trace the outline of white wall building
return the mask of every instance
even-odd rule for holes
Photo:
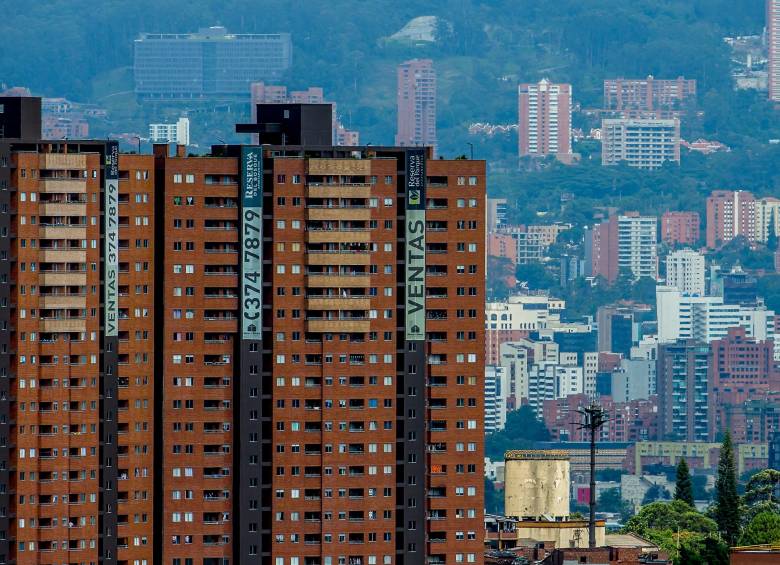
[[[555,398],[563,398],[575,394],[582,394],[584,391],[583,367],[562,365],[557,365],[555,368]]]
[[[546,327],[551,322],[560,323],[560,314],[565,308],[565,301],[563,300],[542,295],[519,295],[510,297],[504,302],[492,302],[486,303],[485,320],[487,330],[538,330]]]
[[[755,307],[742,307],[738,305],[724,304],[722,296],[694,296],[685,294],[675,287],[659,286],[656,289],[658,328],[658,342],[663,343],[673,342],[679,339],[693,339],[707,343],[726,336],[729,328],[740,326],[745,327],[748,336],[760,339],[774,338],[774,312],[762,305]],[[776,347],[776,358],[779,351]]]
[[[705,259],[702,254],[690,249],[684,249],[671,252],[666,259],[666,285],[678,288],[681,292],[692,295],[702,295],[706,294],[705,279],[706,270],[705,265]]]
[[[186,117],[181,117],[174,123],[158,123],[149,125],[149,137],[151,143],[175,143],[178,145],[190,145],[189,119]]]
[[[491,433],[503,429],[506,423],[508,394],[509,384],[506,377],[507,371],[505,367],[487,365],[485,368],[485,398],[484,402],[485,416],[485,433]]]
[[[629,270],[635,278],[646,277],[657,279],[658,271],[657,245],[658,239],[657,217],[653,216],[626,215],[618,217],[618,270]]]

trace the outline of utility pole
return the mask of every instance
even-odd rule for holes
[[[606,414],[602,407],[593,401],[590,406],[576,411],[583,416],[583,422],[580,426],[580,429],[586,429],[590,431],[590,482],[589,505],[589,548],[596,548],[596,522],[595,518],[596,502],[596,483],[595,479],[596,447],[596,435],[598,431],[607,421]]]

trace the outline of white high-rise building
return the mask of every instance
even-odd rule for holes
[[[666,285],[675,287],[685,294],[694,295],[704,295],[706,291],[705,282],[705,259],[702,254],[690,249],[682,249],[671,253],[667,256],[666,263]]]
[[[657,218],[653,216],[626,215],[618,217],[618,271],[628,270],[636,278],[649,277],[657,280],[658,270],[657,245],[658,239]]]
[[[503,429],[506,423],[509,384],[506,378],[507,372],[506,367],[494,366],[489,365],[485,367],[485,399],[484,403],[485,417],[485,433],[491,433]]]
[[[733,304],[724,304],[722,296],[705,296],[685,294],[675,287],[665,286],[658,286],[656,290],[658,329],[658,343],[670,343],[680,339],[694,339],[700,342],[707,343],[726,336],[729,328],[741,326],[745,328],[748,336],[758,339],[774,339],[774,312],[762,305],[755,307],[746,307]]]
[[[190,145],[189,119],[186,117],[181,117],[174,123],[158,123],[149,125],[149,137],[151,143],[175,143],[178,145]]]
[[[767,18],[766,23],[768,54],[768,87],[769,99],[775,102],[780,102],[780,0],[767,0]]]

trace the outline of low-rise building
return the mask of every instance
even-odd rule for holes
[[[645,466],[660,464],[669,467],[675,467],[681,458],[685,458],[687,464],[691,469],[714,470],[718,464],[721,443],[705,442],[665,441],[647,441],[634,443],[628,450],[625,469],[632,474],[641,475]],[[766,467],[768,460],[768,443],[753,443],[751,444],[739,444],[735,446],[737,470],[740,475],[747,470]]]

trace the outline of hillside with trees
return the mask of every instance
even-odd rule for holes
[[[217,23],[236,33],[291,32],[293,40],[293,67],[282,82],[292,88],[321,85],[329,99],[338,102],[344,124],[360,131],[363,143],[392,143],[395,126],[395,65],[408,58],[431,57],[438,71],[438,124],[441,155],[467,154],[472,142],[476,157],[490,160],[490,193],[521,200],[515,220],[526,221],[543,211],[549,218],[576,222],[597,203],[654,213],[668,207],[701,207],[701,196],[716,187],[743,187],[762,195],[780,189],[780,145],[769,145],[767,140],[780,137],[780,120],[761,93],[733,91],[728,50],[723,36],[761,33],[764,23],[764,0],[563,0],[555,3],[532,0],[435,0],[423,3],[399,0],[386,5],[350,0],[310,3],[303,0],[191,0],[144,0],[95,3],[84,0],[43,0],[9,12],[0,24],[4,41],[0,56],[0,83],[28,86],[36,93],[94,103],[109,109],[109,123],[93,132],[102,136],[114,131],[144,131],[147,124],[171,109],[137,104],[132,93],[132,41],[142,32],[189,32]],[[698,80],[698,95],[683,120],[683,137],[718,139],[733,148],[731,152],[709,156],[683,155],[683,165],[651,173],[599,166],[598,145],[588,141],[574,146],[583,155],[580,166],[566,167],[554,164],[532,173],[517,172],[516,135],[470,136],[467,128],[472,122],[515,123],[517,118],[517,83],[548,77],[555,81],[573,83],[574,102],[583,109],[601,107],[603,79],[613,77],[643,77],[651,74],[659,78],[689,77]],[[230,140],[237,116],[249,116],[248,100],[231,108],[228,115],[207,112],[195,118],[192,134],[208,144],[217,136]],[[387,40],[414,16],[437,15],[439,24],[434,44],[404,44]],[[575,127],[597,126],[584,112],[575,112]],[[571,204],[561,207],[561,194],[575,195]]]

